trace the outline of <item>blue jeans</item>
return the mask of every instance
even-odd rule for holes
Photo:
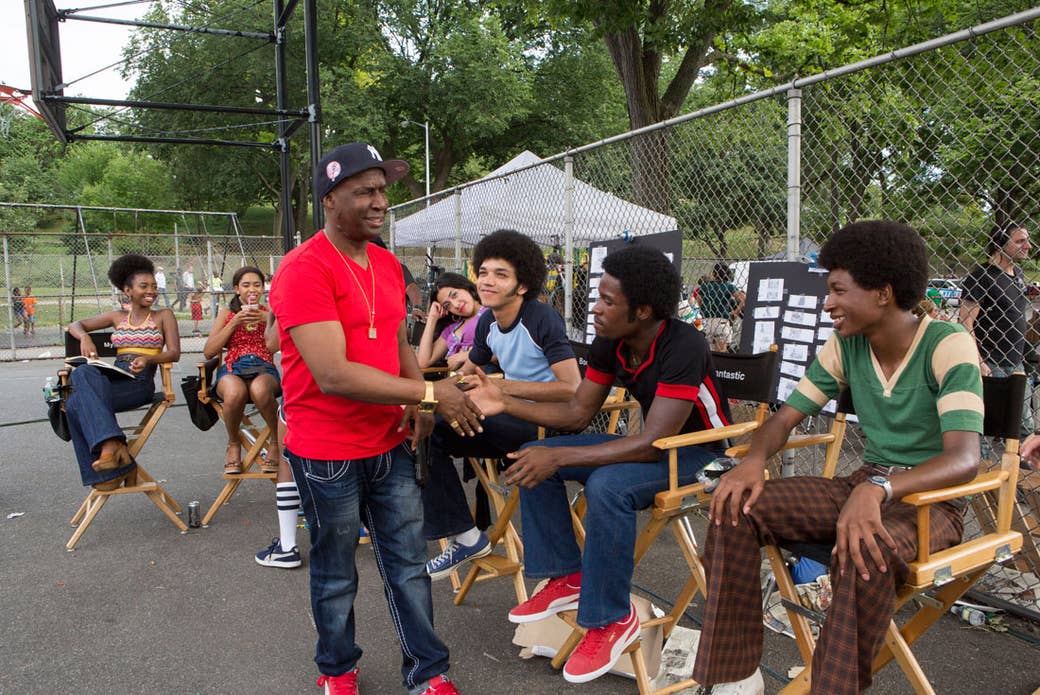
[[[355,642],[354,604],[358,583],[355,556],[362,517],[370,535],[385,594],[402,652],[402,673],[404,686],[410,689],[448,670],[448,649],[434,631],[430,581],[425,569],[427,550],[422,534],[422,507],[414,473],[414,460],[406,442],[383,454],[363,459],[326,461],[303,458],[286,449],[284,453],[291,466],[309,526],[311,546],[309,557],[312,610],[318,634],[315,661],[322,674],[336,677],[355,668],[363,652]]]
[[[537,439],[538,426],[505,414],[487,417],[481,424],[484,431],[473,437],[461,436],[439,417],[430,441],[428,481],[422,491],[424,514],[424,537],[430,541],[460,534],[474,527],[475,523],[461,482],[451,456],[470,457],[504,458],[506,454],[519,450],[524,443]]]
[[[581,571],[582,577],[577,622],[585,628],[601,627],[626,618],[630,609],[630,592],[636,534],[637,511],[649,507],[657,493],[668,488],[668,464],[666,454],[657,463],[618,463],[594,467],[562,467],[552,476],[533,488],[521,488],[521,503],[526,575],[532,578],[554,578]],[[584,522],[586,535],[584,556],[574,537],[565,482],[569,480],[583,483],[587,506]],[[713,450],[690,446],[678,450],[679,484],[688,484],[694,481],[698,471],[718,455]],[[596,445],[615,439],[618,435],[582,434],[549,438],[524,446],[567,447]]]
[[[254,354],[245,354],[235,359],[231,371],[227,368],[226,361],[222,359],[213,383],[217,384],[225,376],[230,374],[245,379],[250,379],[261,374],[267,374],[273,377],[280,387],[280,376],[274,364],[266,361]]]
[[[133,409],[152,402],[155,389],[154,382],[155,365],[151,365],[132,379],[114,376],[110,379],[100,368],[84,365],[72,370],[70,377],[71,394],[66,399],[65,408],[73,444],[84,487],[116,478],[129,472],[136,464],[99,473],[93,470],[92,464],[98,457],[102,442],[115,438],[125,441],[125,436],[118,424],[115,413]],[[116,365],[126,368],[136,355],[116,360]]]

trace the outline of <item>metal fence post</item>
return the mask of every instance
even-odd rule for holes
[[[59,272],[60,290],[58,298],[58,318],[59,338],[61,338],[62,326],[65,325],[64,308],[64,299],[66,292],[64,270],[63,259],[59,258]]]
[[[98,311],[102,309],[97,276],[90,247],[90,242],[85,225],[81,207],[76,207],[77,219],[83,238],[87,261],[89,266],[94,287],[94,293]]]
[[[5,233],[3,240],[4,274],[8,305],[9,333],[10,344],[12,353],[12,358],[17,360],[17,350],[15,340],[15,331],[12,295],[9,254],[8,237]]]
[[[106,235],[106,242],[108,262],[108,267],[111,267],[114,259],[112,245],[112,238],[110,235]],[[121,289],[118,289],[113,286],[110,291],[112,301],[115,306],[120,307],[122,304],[120,300]],[[99,304],[100,302],[100,296],[99,298]]]
[[[787,261],[796,261],[800,255],[801,174],[801,158],[802,94],[801,89],[791,87],[787,92],[788,102],[787,131],[788,135],[787,180]]]
[[[211,286],[211,281],[214,276],[213,259],[213,246],[211,241],[207,238],[207,275],[206,286],[209,288],[211,297],[211,306],[212,316],[215,317],[217,312],[217,293],[214,287]],[[221,288],[222,286],[223,278],[221,278]]]
[[[572,324],[573,308],[572,300],[573,288],[573,266],[574,226],[575,222],[574,211],[574,190],[573,157],[568,155],[564,159],[564,227],[565,231],[564,290],[564,320],[569,332]]]
[[[454,207],[455,231],[455,264],[454,268],[456,272],[462,272],[461,253],[462,207],[461,189],[454,194],[455,203]]]

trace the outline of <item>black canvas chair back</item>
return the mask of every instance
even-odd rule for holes
[[[777,366],[778,352],[773,350],[750,355],[712,352],[712,358],[716,380],[726,398],[747,401],[765,402],[769,401],[778,376]]]
[[[588,364],[589,346],[582,342],[571,340],[570,344],[577,360],[580,373],[581,376],[584,377]]]
[[[97,349],[98,357],[115,357],[118,353],[111,341],[112,331],[97,331],[89,333]],[[65,357],[72,357],[80,355],[80,341],[72,336],[68,331],[65,331]]]
[[[1026,382],[1026,376],[1020,372],[1006,377],[983,376],[984,403],[985,409],[983,432],[985,436],[1006,439],[1017,439],[1021,437],[1021,421]]]

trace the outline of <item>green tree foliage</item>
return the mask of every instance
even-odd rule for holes
[[[256,39],[143,29],[137,31],[123,53],[131,58],[126,72],[137,79],[129,99],[249,107],[276,108],[273,44]],[[149,146],[149,151],[168,166],[176,182],[176,205],[193,209],[233,210],[242,213],[254,203],[278,201],[278,157],[275,149],[159,144]],[[207,138],[269,144],[277,138],[277,118],[183,111],[141,110],[128,112],[112,122],[124,132],[152,136]],[[233,28],[262,32],[271,31],[270,3],[258,3],[253,0],[225,0],[215,3],[157,3],[146,16],[147,21],[219,28]],[[291,106],[302,108],[305,83],[298,50],[292,52]],[[294,175],[298,177],[307,150],[298,146]]]
[[[61,147],[44,122],[21,111],[5,114],[12,118],[7,138],[0,138],[0,201],[19,203],[41,202],[46,203],[57,202],[61,198],[51,178],[52,169],[61,156]],[[0,208],[0,221],[5,231],[30,231],[35,228],[38,212],[29,209]],[[0,108],[9,112],[14,107],[4,104]]]
[[[500,8],[482,3],[438,0],[350,1],[318,4],[320,83],[323,113],[323,147],[359,139],[374,143],[385,157],[405,157],[413,167],[403,186],[390,189],[393,203],[424,193],[424,131],[404,120],[430,124],[433,191],[467,180],[461,175],[496,164],[528,147],[548,154],[620,130],[615,85],[603,46],[583,36],[519,37],[503,24]],[[273,48],[269,47],[247,53],[251,40],[145,30],[139,31],[126,53],[141,56],[134,71],[139,77],[131,98],[186,102],[275,106]],[[258,202],[278,202],[277,155],[275,151],[160,145],[149,149],[174,171],[180,204],[198,208],[242,209]],[[151,21],[259,28],[270,27],[269,7],[251,0],[223,0],[207,4],[164,4],[152,10]],[[142,110],[126,120],[144,134],[176,134],[228,125],[233,119],[225,115]],[[297,228],[305,228],[310,175],[305,128],[293,140],[294,213]],[[290,108],[302,108],[306,103],[302,28],[297,21],[289,31]],[[261,129],[211,130],[209,136],[269,142],[277,136],[277,125],[269,124]]]

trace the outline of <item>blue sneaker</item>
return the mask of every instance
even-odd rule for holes
[[[359,538],[359,544],[361,545],[370,544],[371,541],[370,534],[366,526],[361,525],[360,529]]]
[[[289,551],[283,551],[280,546],[280,539],[275,537],[269,547],[257,553],[255,557],[257,563],[263,566],[285,568],[296,568],[301,566],[302,562],[298,547],[294,547]]]
[[[432,580],[436,581],[449,575],[457,566],[466,561],[483,557],[491,553],[492,549],[491,543],[482,531],[478,540],[473,546],[465,546],[454,540],[437,556],[426,562],[426,570]]]

